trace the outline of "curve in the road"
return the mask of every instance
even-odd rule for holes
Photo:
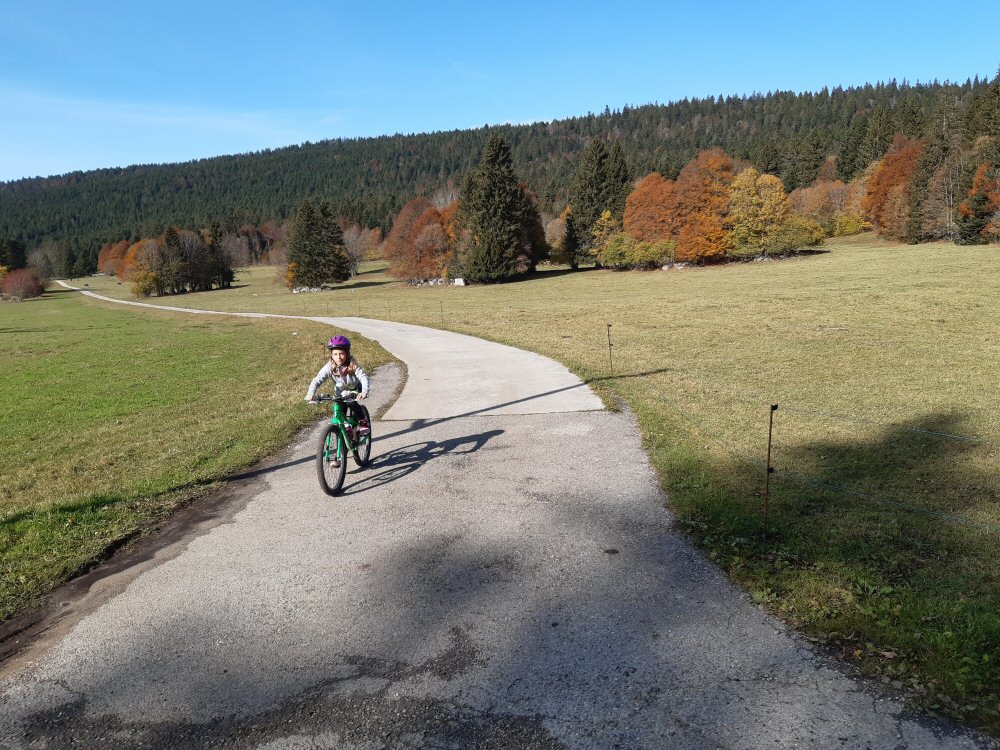
[[[224,312],[119,300],[74,287],[60,281],[62,286],[103,301],[177,312],[259,318],[271,317],[310,320],[353,331],[376,341],[406,364],[409,369],[408,377],[399,397],[382,418],[392,420],[453,418],[458,416],[551,413],[603,410],[603,403],[584,383],[561,364],[537,354],[470,336],[401,323],[351,317],[322,317],[242,312]]]

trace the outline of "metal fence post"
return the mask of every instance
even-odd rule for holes
[[[764,503],[764,514],[763,521],[765,535],[768,530],[769,496],[770,477],[774,472],[774,468],[771,464],[774,413],[779,407],[777,403],[770,406],[769,423],[769,428],[767,454],[767,464],[765,484]]]
[[[607,326],[608,343],[609,351],[609,358],[611,377],[614,377],[614,372],[612,352],[612,348],[613,346],[611,336],[611,332],[612,324],[608,323]]]

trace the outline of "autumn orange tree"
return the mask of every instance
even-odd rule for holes
[[[390,273],[399,278],[412,279],[425,279],[439,277],[451,256],[451,245],[443,216],[426,198],[418,197],[407,203],[398,216],[386,241],[384,251],[385,259],[390,262]],[[452,210],[449,215],[455,215]]]
[[[729,190],[735,176],[733,160],[721,149],[716,148],[702,152],[682,169],[676,181],[674,189],[675,220],[682,226],[678,234],[676,257],[679,262],[703,263],[723,259],[731,246],[731,240],[728,223]]]
[[[829,237],[837,234],[837,220],[847,212],[848,199],[850,194],[850,188],[840,179],[817,179],[811,186],[795,188],[789,195],[791,210],[796,214],[817,222]]]
[[[433,208],[431,203],[426,197],[417,197],[406,203],[393,222],[392,228],[383,245],[383,258],[390,263],[390,273],[403,279],[407,269],[411,264],[407,257],[412,254],[417,230],[416,225],[426,210]]]
[[[130,245],[127,251],[119,264],[117,274],[122,280],[131,281],[137,269],[137,264],[138,250],[145,240],[141,240]]]
[[[115,243],[102,246],[99,252],[97,266],[99,272],[117,276],[123,259],[131,245],[126,239]]]
[[[653,172],[640,180],[627,198],[624,216],[624,231],[637,241],[653,242],[675,238],[679,230],[675,215],[674,196],[675,183],[658,172]]]
[[[909,188],[924,146],[921,140],[908,137],[900,133],[895,136],[889,150],[876,169],[869,184],[863,207],[874,228],[885,236],[902,240],[907,239],[910,211]]]

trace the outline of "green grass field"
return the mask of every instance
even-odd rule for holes
[[[150,530],[160,518],[224,478],[287,444],[298,430],[318,417],[301,400],[309,381],[326,358],[322,344],[329,327],[300,321],[255,321],[139,310],[88,301],[73,292],[52,290],[39,300],[0,304],[0,377],[4,394],[0,426],[0,586],[0,621],[31,605],[59,583],[94,564],[128,537]],[[388,359],[383,351],[362,341],[364,361],[376,365]]]
[[[894,246],[863,236],[831,243],[827,252],[795,259],[653,273],[549,272],[519,283],[482,287],[408,288],[373,268],[337,290],[295,296],[273,283],[274,268],[241,272],[237,289],[171,298],[168,304],[227,310],[381,317],[474,334],[546,354],[567,364],[612,403],[620,397],[634,410],[675,512],[708,554],[763,603],[855,664],[906,692],[920,704],[1000,732],[1000,487],[1000,404],[997,399],[1000,346],[995,309],[1000,293],[1000,253],[996,247]],[[781,405],[776,414],[768,533],[762,521],[768,418],[772,402]],[[90,279],[93,290],[128,296],[113,279]],[[614,377],[610,373],[606,324],[612,324]]]

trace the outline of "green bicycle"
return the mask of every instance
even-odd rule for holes
[[[362,468],[368,465],[370,459],[372,438],[371,429],[371,420],[366,408],[359,404],[369,427],[365,434],[359,434],[359,427],[357,422],[343,405],[355,402],[358,393],[353,391],[343,391],[340,397],[325,395],[315,396],[315,402],[333,402],[333,415],[330,423],[321,434],[317,448],[316,461],[319,482],[325,493],[336,496],[341,490],[345,479],[348,451],[352,454],[357,465]]]

